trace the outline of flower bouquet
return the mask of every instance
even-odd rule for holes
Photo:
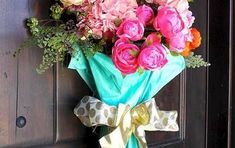
[[[201,39],[200,32],[195,28],[191,28],[195,18],[189,8],[189,2],[186,0],[61,0],[50,8],[52,12],[51,16],[54,20],[46,22],[31,18],[27,22],[32,35],[23,45],[28,45],[28,43],[33,43],[44,49],[44,53],[42,62],[37,69],[38,73],[43,73],[47,69],[57,62],[63,61],[67,53],[71,54],[71,60],[68,68],[75,69],[84,80],[94,94],[94,96],[84,96],[74,110],[74,112],[84,125],[89,127],[104,125],[107,130],[103,134],[104,136],[99,140],[101,147],[133,148],[140,147],[147,147],[144,131],[178,131],[178,126],[176,121],[177,115],[177,111],[163,111],[158,108],[153,97],[158,91],[182,71],[186,67],[192,67],[209,66],[209,64],[202,59],[200,55],[194,55],[194,50],[201,45]]]

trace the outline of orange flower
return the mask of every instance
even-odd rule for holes
[[[200,32],[195,28],[192,28],[191,31],[193,38],[192,42],[190,42],[190,47],[189,45],[190,50],[193,50],[197,48],[201,45],[201,38],[202,40]]]
[[[183,51],[183,52],[180,53],[182,56],[187,57],[189,56],[191,52],[190,47],[190,42],[186,42],[186,45]]]
[[[185,48],[184,48],[183,52],[179,53],[183,56],[186,57],[190,55],[191,51],[196,49],[197,48],[201,45],[201,38],[202,40],[200,32],[195,28],[192,28],[191,31],[193,37],[192,42],[187,41],[186,44]]]

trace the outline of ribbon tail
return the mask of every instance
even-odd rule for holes
[[[147,125],[146,125],[143,127],[145,131],[178,131],[179,129],[177,122],[177,115],[178,117],[177,111],[167,111],[161,110],[157,107],[154,99],[153,98],[151,102],[147,102],[148,112],[152,114],[150,114],[150,119],[149,123],[152,123]]]
[[[148,146],[147,147],[147,142],[145,138],[145,133],[144,129],[140,126],[138,127],[137,127],[134,133],[134,134],[138,141],[139,147],[140,148],[147,148]]]
[[[175,130],[175,132],[179,130],[179,128],[177,122],[177,111],[167,111],[157,110],[155,115],[152,117],[158,120],[152,120],[151,123],[153,123],[145,126],[144,125],[144,130],[151,131],[170,131],[174,132]]]
[[[114,130],[114,131],[107,135],[103,137],[99,140],[99,142],[102,148],[125,148],[126,145],[131,135],[131,131],[127,134],[122,132],[120,128],[119,127]]]
[[[132,134],[131,123],[131,117],[130,112],[129,110],[126,114],[126,115],[120,123],[118,127],[113,131],[109,134],[101,138],[99,141],[102,148],[125,148],[125,147],[128,142],[128,141]]]

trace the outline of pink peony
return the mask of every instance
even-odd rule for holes
[[[131,43],[128,38],[126,38],[124,37],[119,39],[115,42],[114,47],[117,47],[124,44],[130,44]]]
[[[156,43],[160,43],[161,41],[161,37],[155,32],[156,33],[152,33],[148,35],[145,41],[142,46],[142,49],[150,46]]]
[[[166,57],[166,52],[163,46],[159,43],[158,43],[153,44],[153,45],[143,49],[140,53],[138,57],[138,62],[140,66],[146,70],[151,70],[160,69],[165,65],[166,65],[168,61]]]
[[[164,7],[159,10],[156,18],[155,19],[153,24],[155,29],[160,31],[164,37],[169,38],[177,34],[183,30],[184,28],[184,23],[181,17],[175,8],[168,7]]]
[[[139,6],[137,9],[137,12],[136,13],[138,18],[145,26],[148,25],[152,24],[154,17],[154,13],[151,7],[145,5],[141,5],[143,6]]]
[[[129,42],[127,38],[122,38],[118,40],[117,40],[114,47],[113,48],[112,59],[115,66],[124,74],[128,74],[136,72],[136,71],[138,67],[137,56],[140,50],[136,45],[128,43]]]
[[[165,38],[167,38],[170,48],[170,50],[178,52],[182,52],[182,51],[185,47],[185,45],[186,41],[190,41],[192,40],[192,36],[190,32],[190,26],[191,28],[193,21],[194,23],[194,17],[192,16],[192,12],[188,10],[183,11],[185,12],[179,13],[175,8],[169,7],[163,7],[159,9],[158,14],[154,21],[154,28],[160,31]]]
[[[177,35],[171,37],[168,42],[169,42],[169,46],[170,50],[174,51],[179,53],[183,51],[186,45],[186,36],[181,33],[180,33],[176,34]]]
[[[184,29],[183,27],[182,32],[185,36],[188,41],[190,41],[192,40],[192,36],[190,34],[190,29],[192,25],[193,24],[195,19],[192,15],[192,12],[188,10],[189,7],[188,0],[145,0],[150,3],[155,3],[161,5],[160,10],[163,7],[168,7],[175,8],[180,16],[184,25]],[[156,26],[157,22],[155,22],[155,26]]]
[[[133,41],[135,41],[139,40],[143,37],[144,33],[144,27],[142,23],[138,20],[126,20],[122,22],[118,29],[116,33],[119,38],[124,37],[128,38]]]

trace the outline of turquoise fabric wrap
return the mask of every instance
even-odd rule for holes
[[[69,68],[78,70],[77,71],[87,84],[89,87],[99,98],[101,100],[107,104],[112,105],[118,106],[119,103],[128,104],[133,107],[150,99],[164,86],[171,80],[181,72],[185,67],[185,62],[183,56],[172,56],[171,54],[167,54],[168,63],[162,69],[153,71],[146,71],[142,74],[137,73],[130,74],[124,77],[118,69],[114,65],[110,57],[101,53],[96,53],[94,56],[87,59],[81,51],[78,44],[73,47],[78,51],[72,58],[69,65]],[[138,142],[133,134],[126,147],[129,148],[138,148]]]

